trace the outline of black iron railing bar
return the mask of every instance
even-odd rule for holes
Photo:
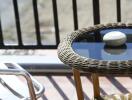
[[[117,22],[121,22],[121,1],[120,0],[116,0],[116,4],[117,12]]]
[[[78,13],[77,8],[77,1],[76,0],[72,0],[73,12],[73,16],[74,26],[74,30],[77,30],[78,28],[78,15],[77,11]]]
[[[34,19],[35,23],[35,32],[36,30],[35,34],[36,32],[37,45],[41,45],[41,38],[40,29],[39,18],[38,13],[37,0],[32,0],[33,6]]]
[[[93,0],[93,19],[94,25],[99,24],[100,24],[100,5],[99,0]],[[101,37],[101,34],[99,34],[99,30],[98,32],[95,32],[94,36],[95,34],[95,38],[96,42],[100,42],[101,40],[100,41]]]
[[[0,45],[1,45],[5,46],[4,45],[3,32],[1,22],[1,16],[0,18]]]
[[[19,13],[18,8],[18,4],[17,0],[13,0],[13,4],[15,17],[16,28],[17,32],[18,41],[18,45],[23,45],[22,40],[21,28],[20,23]]]
[[[100,24],[100,9],[99,0],[93,0],[93,16],[94,20],[93,18],[94,22],[94,26],[96,24]]]
[[[58,15],[57,4],[56,0],[52,0],[52,4],[53,12],[54,23],[55,33],[56,43],[56,47],[60,42],[60,37],[59,30],[59,26]]]

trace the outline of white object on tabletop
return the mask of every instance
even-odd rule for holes
[[[120,46],[124,44],[125,44],[125,43],[127,39],[126,35],[123,33],[119,31],[111,31],[113,32],[109,32],[104,35],[103,40],[106,44],[106,45],[111,46]]]

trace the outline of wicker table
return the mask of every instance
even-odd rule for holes
[[[81,83],[80,78],[80,70],[83,71],[90,73],[91,73],[93,81],[94,91],[94,99],[115,99],[119,100],[125,98],[125,100],[132,99],[132,95],[130,94],[122,95],[124,94],[118,95],[104,96],[100,96],[99,84],[98,75],[101,74],[122,74],[120,75],[128,74],[132,74],[132,33],[132,24],[116,23],[110,23],[106,25],[96,25],[92,27],[86,28],[79,30],[73,32],[67,35],[63,41],[59,44],[58,51],[58,55],[61,61],[66,64],[72,67],[73,69],[74,78],[76,83],[77,94],[78,96],[78,100],[83,100],[84,98],[83,96]],[[127,40],[126,44],[115,48],[106,46],[102,41],[102,38],[105,33],[109,32],[111,31],[119,31],[124,32],[127,36]]]

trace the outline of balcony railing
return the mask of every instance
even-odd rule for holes
[[[1,15],[0,28],[0,48],[3,49],[56,49],[60,41],[60,29],[61,25],[59,25],[59,15],[58,11],[57,0],[52,0],[52,11],[54,27],[54,33],[55,43],[53,44],[44,44],[42,43],[42,39],[40,27],[39,9],[38,8],[38,0],[32,0],[32,7],[34,20],[35,32],[34,31],[36,40],[35,41],[34,40],[35,44],[24,44],[22,35],[23,35],[21,26],[20,11],[18,3],[19,0],[10,0],[12,3],[13,4],[9,6],[13,6],[14,17],[15,21],[15,25],[17,38],[17,43],[13,44],[6,44],[4,38],[3,28],[2,23],[2,12],[0,15]],[[93,18],[90,19],[93,19],[93,24],[99,24],[100,22],[100,0],[92,0],[92,9],[88,9],[91,10],[93,13]],[[78,17],[78,0],[72,0],[72,5],[71,9],[73,14],[72,16],[73,20],[73,30],[75,30],[79,28],[79,21],[80,19]],[[121,4],[120,0],[116,0],[116,7],[117,17],[116,15],[117,22],[120,22],[121,20]],[[11,34],[10,30],[8,33]],[[86,16],[88,16],[87,13]],[[3,2],[5,1],[0,1]],[[68,23],[63,23],[66,24]],[[45,2],[44,0],[43,2]],[[65,9],[67,9],[66,7]],[[65,21],[65,18],[64,19]]]

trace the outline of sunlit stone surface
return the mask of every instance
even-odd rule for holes
[[[127,39],[126,35],[124,33],[117,31],[111,31],[113,32],[109,32],[104,35],[103,40],[106,44],[106,45],[111,46],[120,46],[124,44],[125,44],[125,43]]]

